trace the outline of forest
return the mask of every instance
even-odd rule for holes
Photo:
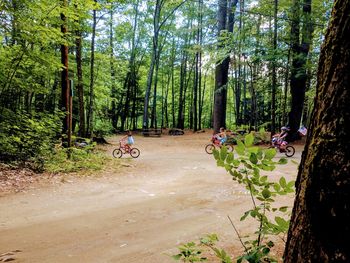
[[[242,0],[202,1],[163,1],[96,1],[35,1],[14,0],[1,2],[0,13],[1,60],[0,69],[1,152],[14,153],[20,148],[28,148],[24,142],[43,140],[49,143],[56,138],[61,129],[63,134],[74,134],[84,137],[114,133],[118,131],[170,127],[196,131],[205,128],[218,128],[257,130],[262,127],[274,133],[282,126],[289,125],[294,134],[300,125],[308,126],[315,92],[317,61],[330,13],[332,1],[315,0],[253,1]],[[21,134],[25,129],[31,129],[31,134]]]
[[[350,79],[350,0],[53,0],[0,0],[0,199],[0,235],[0,261],[27,259],[37,262],[129,262],[168,262],[172,260],[187,262],[204,262],[214,258],[224,263],[241,262],[350,262],[349,193],[350,146],[348,124],[350,120],[349,101]],[[217,231],[224,238],[223,249],[216,248],[219,237],[214,233],[201,239],[199,245],[212,252],[208,257],[201,257],[202,250],[189,240],[203,233],[203,229]],[[240,235],[240,231],[251,230],[255,223],[240,223],[248,217],[259,224],[253,240],[242,242],[248,235]],[[225,137],[227,132],[236,137],[230,148],[224,147],[224,140],[215,145],[213,133]],[[288,131],[288,136],[274,144],[273,137],[281,131]],[[132,155],[131,133],[136,137],[137,156]],[[161,132],[171,129],[182,132],[183,137]],[[141,136],[159,130],[158,138]],[[233,229],[237,239],[226,239]],[[211,153],[203,149],[210,139]],[[170,255],[177,244],[180,254]],[[284,147],[291,147],[294,153],[289,156]],[[300,129],[308,133],[301,142]],[[89,170],[91,179],[80,179]],[[122,159],[122,150],[131,157]],[[20,188],[23,177],[28,185]],[[126,137],[128,148],[121,144]],[[242,216],[235,211],[247,210]],[[19,195],[9,195],[13,189]],[[117,149],[121,156],[113,155]]]

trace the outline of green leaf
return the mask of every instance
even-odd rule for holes
[[[292,163],[298,165],[299,165],[299,162],[295,161],[296,160],[291,160]]]
[[[271,241],[270,240],[267,244],[268,247],[272,248],[274,245],[275,244]]]
[[[242,221],[246,219],[250,212],[250,210],[248,211],[246,211],[242,217],[241,216],[240,221]]]
[[[287,206],[283,206],[279,208],[279,211],[284,212],[286,212],[288,208]]]
[[[231,152],[232,153],[228,153],[226,158],[226,162],[229,164],[231,164],[233,162],[234,158],[234,154]]]
[[[251,163],[256,164],[258,163],[257,155],[253,153],[251,153],[249,158]]]
[[[260,180],[262,181],[260,182],[264,182],[263,183],[267,181],[268,177],[266,176],[262,176]]]
[[[286,179],[283,177],[281,177],[279,181],[279,185],[280,184],[282,188],[286,188],[287,186]]]
[[[239,140],[237,140],[237,146],[235,148],[236,152],[240,155],[244,155],[245,151],[245,147],[243,143]]]
[[[287,187],[290,188],[294,187],[295,185],[295,181],[293,180],[289,182],[288,181]]]
[[[266,199],[270,197],[271,195],[271,193],[266,187],[262,192],[263,197]]]
[[[217,166],[221,167],[225,167],[225,162],[222,160],[217,160]]]
[[[270,251],[270,249],[266,247],[262,249],[262,253],[265,255],[268,255]]]
[[[253,173],[254,177],[259,177],[260,175],[260,170],[259,169],[255,167],[253,170]]]
[[[273,171],[275,168],[275,166],[269,165],[271,166],[267,165],[262,165],[261,168],[262,170],[267,171]]]
[[[236,168],[240,165],[240,161],[235,159],[232,161],[232,163]]]
[[[265,150],[265,159],[270,160],[276,155],[276,150],[273,148]]]
[[[227,148],[226,147],[222,147],[220,151],[220,158],[223,162],[226,158],[227,156]]]
[[[243,175],[235,170],[233,173],[235,178],[242,179],[243,177]]]
[[[176,254],[178,255],[174,255],[171,257],[175,260],[180,260],[182,256],[182,254]]]
[[[259,154],[259,152],[260,148],[258,147],[249,147],[248,150],[249,153],[253,153],[257,155]]]
[[[254,141],[254,137],[252,133],[251,133],[247,135],[246,134],[244,141],[245,139],[245,146],[248,147],[252,146]]]
[[[277,193],[278,192],[281,190],[281,186],[279,184],[275,183],[274,182],[273,187]]]
[[[285,158],[281,158],[278,162],[278,164],[287,164],[288,162],[289,161]]]
[[[287,228],[289,224],[288,221],[287,221],[284,219],[280,217],[275,217],[275,222],[276,220],[277,225],[283,228]]]
[[[220,155],[218,150],[214,149],[213,151],[213,155],[216,160],[220,159]]]

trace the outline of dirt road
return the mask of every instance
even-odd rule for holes
[[[212,157],[204,152],[204,147],[210,136],[206,134],[193,134],[176,137],[164,136],[160,138],[145,138],[136,136],[137,147],[142,151],[138,159],[127,161],[131,166],[124,168],[122,173],[105,172],[103,176],[84,179],[77,179],[60,184],[0,198],[0,254],[12,251],[21,250],[13,255],[17,262],[74,262],[161,263],[174,262],[167,254],[177,253],[176,246],[181,243],[197,239],[207,233],[218,233],[221,239],[220,243],[234,253],[241,249],[237,238],[227,218],[229,214],[243,235],[255,230],[251,222],[239,222],[241,215],[252,206],[250,198],[242,187],[233,182],[223,169],[217,167]],[[276,179],[283,175],[290,179],[295,176],[297,168],[296,164],[290,163],[277,169],[270,175]],[[292,159],[300,161],[300,146]],[[281,203],[291,203],[291,197],[284,197]],[[107,152],[111,153],[113,147],[109,147]],[[116,142],[118,138],[111,138]]]

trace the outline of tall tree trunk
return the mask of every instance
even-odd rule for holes
[[[173,39],[172,48],[172,57],[171,72],[172,70],[171,77],[171,82],[172,100],[172,127],[175,127],[176,125],[176,121],[175,123],[176,118],[175,113],[175,79],[174,81],[175,75],[175,62],[176,50],[175,39]]]
[[[64,67],[61,73],[61,109],[65,112],[65,116],[63,122],[63,134],[66,134],[67,136],[64,141],[66,141],[65,146],[70,147],[71,145],[70,119],[70,105],[69,107],[70,99],[69,77],[68,74],[68,44],[61,44],[61,62]],[[61,2],[63,11],[61,14],[61,18],[62,22],[61,29],[63,36],[67,36],[67,19],[64,13],[63,13],[67,8],[68,3],[67,0],[62,0]]]
[[[309,106],[309,100],[308,96],[305,96],[303,111],[302,118],[302,124],[307,127],[309,123],[309,118],[310,110],[311,110]],[[305,93],[306,93],[310,90],[311,84],[311,78],[312,74],[311,69],[312,68],[308,67],[307,72],[307,77]]]
[[[113,18],[114,12],[112,7],[109,11],[110,12],[109,29],[109,34],[110,62],[110,66],[111,86],[111,96],[112,100],[111,105],[111,119],[113,128],[116,130],[118,125],[118,117],[119,117],[117,113],[117,101],[116,101],[118,97],[116,85],[116,72],[114,64],[114,46],[113,37],[114,39],[113,32]]]
[[[229,63],[230,59],[228,54],[226,58],[221,62],[216,65],[215,76],[215,87],[214,100],[213,127],[215,132],[219,131],[220,127],[226,127],[226,118],[227,96],[228,75]],[[218,36],[219,38],[223,30],[227,30],[228,32],[232,32],[233,28],[234,18],[233,14],[237,4],[237,0],[229,0],[229,2],[226,0],[218,0],[218,11],[217,15],[218,23]],[[219,39],[218,48],[224,48],[224,45],[220,39]]]
[[[289,115],[289,125],[291,130],[288,137],[288,140],[292,141],[297,138],[297,131],[299,128],[301,120],[304,102],[307,77],[306,68],[306,63],[312,37],[313,28],[311,22],[311,0],[304,0],[303,5],[303,13],[304,21],[302,29],[302,44],[299,39],[300,31],[299,27],[300,21],[300,9],[299,11],[300,0],[293,0],[293,14],[291,28],[292,58],[291,77],[290,84],[292,103]]]
[[[76,32],[76,55],[77,73],[77,77],[78,81],[77,86],[78,95],[79,107],[79,136],[84,137],[85,137],[85,117],[84,96],[83,80],[82,65],[82,33],[80,29],[79,28]]]
[[[189,36],[188,32],[185,36],[185,40],[184,47],[182,53],[181,63],[180,68],[180,73],[179,102],[178,111],[177,128],[182,129],[184,129],[184,114],[185,94],[184,90],[185,90],[187,71],[188,55],[186,49],[188,45]],[[189,28],[191,23],[193,22],[189,20],[187,24]]]
[[[152,48],[151,61],[150,68],[148,73],[147,82],[144,105],[143,122],[143,129],[147,129],[149,124],[149,114],[148,112],[151,89],[153,81],[154,67],[155,69],[158,52],[158,44],[159,28],[160,18],[161,6],[161,2],[160,0],[156,0],[153,19],[153,30],[154,34],[152,40]]]
[[[287,109],[287,105],[288,89],[288,85],[289,75],[290,69],[289,71],[290,65],[290,58],[291,50],[289,47],[288,51],[287,62],[285,72],[284,90],[284,96],[282,112],[282,121],[283,125],[285,125],[287,121],[287,117],[286,115]]]
[[[276,59],[277,51],[277,22],[278,4],[278,0],[274,0],[274,23],[273,44],[273,51],[272,72],[272,81],[271,102],[271,137],[274,133],[275,135],[276,125],[276,100],[277,80],[277,74],[276,70],[277,58]]]
[[[312,119],[296,182],[297,191],[284,256],[284,262],[288,263],[311,262],[350,262],[350,208],[349,204],[350,182],[349,178],[350,162],[350,131],[347,126],[350,120],[350,114],[348,105],[350,98],[350,43],[348,39],[350,32],[350,0],[336,0],[332,12],[332,17],[321,52],[317,78],[315,106],[312,115]]]
[[[94,104],[94,77],[95,79],[94,71],[95,51],[95,46],[96,28],[97,22],[96,15],[96,11],[94,8],[93,13],[93,18],[92,33],[91,48],[90,69],[90,87],[89,102],[89,106],[87,120],[87,136],[93,137],[93,124]],[[97,3],[97,0],[94,0],[95,3]]]

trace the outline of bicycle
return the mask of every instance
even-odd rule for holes
[[[206,145],[205,148],[206,153],[211,154],[213,154],[214,149],[219,148],[219,149],[223,146],[225,146],[226,147],[228,152],[233,152],[233,146],[231,144],[227,144],[225,143],[222,145],[218,139],[214,136],[211,139],[212,143]]]
[[[292,157],[295,153],[295,148],[293,146],[289,145],[286,146],[285,149],[281,149],[281,143],[279,143],[277,139],[275,141],[274,139],[276,138],[274,138],[271,143],[271,144],[269,148],[274,148],[278,150],[279,150],[280,153],[286,153],[284,154],[288,157]]]
[[[123,154],[129,153],[131,157],[135,158],[139,157],[140,153],[140,150],[138,148],[130,147],[129,145],[125,144],[123,144],[120,140],[119,142],[119,148],[114,149],[112,153],[113,157],[117,158],[121,158]]]

